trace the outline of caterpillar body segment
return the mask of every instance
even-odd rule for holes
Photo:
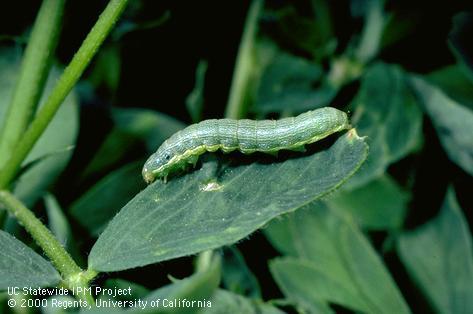
[[[188,164],[195,164],[202,153],[219,151],[228,152],[237,150],[245,154],[260,152],[274,154],[281,150],[289,150],[304,151],[304,145],[313,143],[337,132],[350,128],[349,120],[345,112],[331,107],[326,107],[303,113],[295,117],[284,118],[279,120],[219,119],[205,120],[199,123],[191,125],[179,131],[166,140],[146,162],[142,171],[143,178],[147,183],[151,183],[157,178],[166,178],[170,173],[183,168]]]

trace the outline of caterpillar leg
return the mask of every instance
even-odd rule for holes
[[[197,162],[199,158],[197,155],[195,156],[190,156],[187,160],[187,162],[188,164],[192,164],[193,167],[195,167]]]

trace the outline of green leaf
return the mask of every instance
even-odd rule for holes
[[[14,192],[25,204],[30,205],[40,197],[48,187],[52,184],[68,163],[73,151],[78,131],[78,106],[77,99],[74,94],[70,94],[66,99],[45,131],[36,143],[34,147],[24,162],[24,165],[42,157],[47,156],[46,158],[40,161],[27,170],[19,177],[15,186]],[[59,75],[59,71],[54,71],[47,82],[46,91],[52,88],[52,85]]]
[[[69,210],[70,214],[84,227],[93,235],[97,236],[102,232],[106,225],[125,204],[145,186],[144,182],[141,176],[141,169],[144,162],[138,161],[127,165],[111,173],[97,183],[83,195],[72,204]]]
[[[384,29],[386,24],[386,20],[383,7],[384,7],[384,0],[375,0],[373,1],[352,1],[352,5],[356,3],[364,7],[357,10],[363,10],[365,20],[363,29],[360,35],[360,39],[355,51],[354,52],[357,61],[363,64],[367,63],[371,60],[378,54]]]
[[[120,161],[126,160],[127,155],[132,155],[132,152],[138,149],[142,149],[140,141],[136,137],[114,127],[108,134],[95,154],[93,158],[82,173],[80,178],[84,181],[92,175],[103,174],[111,170],[116,166],[120,164]]]
[[[208,62],[205,60],[200,60],[198,64],[196,69],[195,80],[195,85],[193,89],[189,94],[186,99],[186,107],[194,123],[201,121],[205,98],[204,99],[205,82],[206,72],[207,74]]]
[[[215,255],[211,260],[208,268],[202,271],[194,273],[192,276],[181,280],[174,279],[174,282],[149,293],[144,297],[137,297],[142,301],[137,307],[133,307],[126,310],[122,308],[102,308],[98,307],[91,310],[82,310],[81,313],[91,313],[95,314],[110,313],[122,313],[135,314],[142,313],[163,314],[167,313],[178,314],[188,314],[199,313],[206,307],[198,307],[197,303],[192,307],[178,306],[179,304],[174,306],[171,304],[181,301],[202,301],[204,306],[209,306],[210,299],[214,292],[218,287],[220,281],[221,267],[221,261],[219,256]],[[150,304],[154,301],[154,307]]]
[[[454,16],[453,21],[453,27],[450,33],[448,42],[451,49],[453,53],[457,59],[464,69],[469,78],[473,83],[473,51],[470,44],[471,33],[473,28],[473,13],[469,12],[461,12]]]
[[[331,15],[329,1],[321,0],[311,1],[313,12],[301,14],[292,2],[281,3],[281,8],[276,11],[272,12],[268,10],[265,14],[268,20],[274,20],[273,38],[278,41],[279,46],[288,46],[292,49],[310,56],[317,61],[325,59],[334,53],[337,46],[337,39],[333,37],[333,23]]]
[[[114,122],[114,127],[105,140],[84,172],[83,178],[95,172],[102,172],[109,169],[123,159],[128,154],[134,152],[140,142],[145,142],[148,152],[154,152],[163,141],[179,130],[185,127],[183,123],[165,114],[146,109],[136,108],[121,108],[112,110],[112,115]]]
[[[247,266],[243,256],[236,247],[232,246],[224,249],[223,264],[223,276],[222,280],[225,287],[229,290],[238,294],[244,295],[257,298],[261,298],[261,293],[259,284],[255,276]]]
[[[0,47],[0,67],[1,69],[0,74],[0,128],[4,122],[4,118],[7,112],[9,103],[13,94],[14,89],[17,75],[19,70],[19,66],[21,59],[21,49],[15,49]]]
[[[88,81],[92,84],[97,88],[103,84],[109,91],[114,96],[119,85],[121,73],[121,59],[119,47],[116,45],[109,45],[103,47],[99,52],[94,63],[93,69],[89,77],[88,76]]]
[[[307,110],[325,106],[330,102],[337,92],[329,87],[323,87],[318,89],[314,88],[315,83],[320,83],[322,77],[323,71],[321,66],[300,57],[297,57],[284,52],[278,52],[264,71],[261,78],[253,111],[263,113],[287,111],[300,113]]]
[[[143,300],[148,302],[159,299],[164,303],[166,298],[169,301],[173,301],[176,299],[182,299],[204,301],[206,305],[215,290],[217,289],[220,281],[221,269],[221,259],[219,255],[214,255],[208,268],[202,271],[198,272],[187,278],[180,280],[178,280],[173,283],[148,294]],[[188,308],[184,307],[178,308],[174,307],[170,308],[163,307],[163,303],[159,309],[154,309],[153,313],[195,313],[197,309],[196,307],[192,307]]]
[[[417,92],[427,113],[431,119],[435,127],[441,143],[451,160],[471,175],[473,175],[473,111],[457,103],[437,88],[419,78],[413,77],[411,80],[413,86]]]
[[[78,248],[74,239],[72,231],[69,223],[66,216],[54,195],[47,193],[44,198],[45,205],[48,217],[49,227],[51,231],[56,237],[59,241],[76,260],[80,258],[80,254]]]
[[[431,83],[437,86],[452,99],[461,104],[467,106],[473,111],[473,83],[465,74],[462,70],[459,65],[451,65],[446,67],[439,69],[428,74],[425,78]]]
[[[364,228],[376,230],[394,229],[398,229],[402,226],[410,197],[409,193],[405,191],[391,178],[387,175],[385,175],[351,191],[341,191],[332,195],[327,201],[328,205],[348,214]]]
[[[178,120],[172,117],[162,113],[146,109],[138,108],[123,108],[119,109],[114,109],[112,113],[116,128],[145,141],[148,150],[154,152],[162,142],[181,129],[185,127],[185,124]]]
[[[217,314],[228,313],[251,314],[283,314],[284,312],[275,307],[271,305],[249,299],[237,294],[221,289],[217,289],[213,295],[211,300],[212,306],[204,309],[200,312],[203,314],[210,314],[214,313]]]
[[[72,155],[78,130],[78,108],[77,100],[72,93],[61,106],[53,119],[43,134],[39,139],[26,159],[23,165],[25,165],[44,156],[48,156],[38,162],[21,174],[16,183],[14,190],[14,194],[24,202],[28,206],[32,206],[45,192],[55,181],[67,165]],[[51,84],[54,79],[50,78],[47,86],[52,86]]]
[[[410,12],[402,11],[390,11],[387,15],[385,20],[385,24],[380,44],[380,49],[385,49],[390,47],[399,42],[405,38],[413,33],[416,29],[417,22],[421,17],[421,12],[417,11],[408,11]]]
[[[129,300],[133,301],[135,299],[142,299],[150,293],[149,289],[143,286],[136,283],[121,279],[108,279],[104,284],[103,289],[130,289],[131,295],[117,295],[114,300]]]
[[[320,307],[320,304],[335,303],[354,310],[369,313],[409,313],[409,309],[385,266],[368,241],[355,224],[321,202],[319,202],[298,211],[284,220],[274,222],[265,230],[271,241],[278,248],[282,247],[282,251],[294,253],[295,258],[289,257],[273,260],[270,265],[273,276],[285,295],[305,308]],[[278,242],[282,235],[290,237],[286,242],[292,247],[286,248]],[[277,232],[282,229],[287,229],[281,234]],[[279,226],[273,230],[273,225]]]
[[[353,188],[360,186],[385,173],[388,165],[404,157],[418,147],[421,139],[422,113],[407,83],[405,73],[397,66],[378,63],[369,68],[363,77],[359,93],[354,102],[354,113],[352,119],[352,124],[357,127],[360,135],[368,136],[367,141],[370,146],[370,153],[366,162],[360,170],[350,182],[348,187]]]
[[[16,183],[14,189],[14,194],[24,202],[26,206],[30,207],[37,201],[57,178],[67,164],[72,154],[72,148],[75,143],[78,130],[78,106],[75,94],[71,93],[65,100],[55,116],[24,162],[23,166],[30,164],[32,165],[21,174]],[[0,53],[0,90],[0,117],[4,117],[6,113],[7,107],[12,93],[13,83],[16,79],[19,67],[19,59],[14,49],[2,49]],[[49,94],[55,82],[59,76],[60,72],[57,68],[53,68],[48,78],[43,96]],[[4,120],[0,119],[0,130]],[[37,161],[33,165],[32,161]],[[41,102],[44,101],[44,96]]]
[[[158,181],[149,186],[126,205],[112,221],[96,242],[89,256],[89,264],[92,269],[103,271],[115,271],[145,265],[231,244],[245,237],[262,226],[275,217],[287,212],[293,211],[335,189],[352,175],[366,158],[367,146],[357,135],[354,129],[338,139],[329,149],[312,154],[300,155],[282,162],[269,163],[265,161],[223,166],[214,161],[204,163],[202,168],[172,179],[166,183]]]
[[[135,36],[141,32],[148,32],[158,28],[169,21],[171,17],[170,8],[161,7],[151,15],[143,19],[142,13],[146,11],[148,7],[139,1],[133,1],[127,5],[127,18],[122,20],[113,28],[110,36],[114,43],[119,43],[127,36]]]
[[[408,271],[433,304],[439,313],[473,313],[473,253],[470,232],[465,218],[455,198],[453,190],[449,189],[440,214],[433,220],[412,232],[405,233],[399,238],[398,251],[402,260]]]
[[[7,114],[1,118],[3,126],[0,126],[0,168],[4,167],[11,156],[13,150],[24,133],[33,117],[39,103],[40,97],[44,89],[47,78],[50,71],[61,28],[62,17],[64,10],[64,0],[47,0],[42,2],[38,12],[36,18],[28,35],[27,43],[22,58],[21,65],[17,63],[12,64],[17,70],[15,74],[15,87],[11,99],[6,99],[10,102],[8,106]]]
[[[61,279],[60,275],[50,263],[24,244],[5,232],[0,230],[0,275],[0,291],[11,287],[22,287],[53,286],[57,284]]]
[[[345,305],[346,307],[354,309],[365,309],[366,307],[362,300],[358,300],[355,293],[346,289],[342,283],[337,282],[325,274],[312,263],[302,260],[287,257],[275,259],[270,262],[270,268],[274,278],[284,294],[290,301],[295,303],[297,308],[303,313],[335,313],[329,306],[328,302]]]

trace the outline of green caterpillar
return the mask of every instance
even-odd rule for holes
[[[303,150],[305,144],[313,143],[334,133],[350,128],[349,120],[346,113],[331,107],[326,107],[303,113],[295,117],[284,118],[279,120],[262,120],[258,121],[245,119],[240,120],[228,119],[218,119],[205,120],[199,123],[191,125],[173,135],[162,144],[155,153],[150,156],[143,167],[142,174],[145,181],[149,184],[157,178],[166,179],[169,174],[179,169],[183,169],[188,164],[195,164],[199,156],[207,151],[214,152],[220,149],[225,152],[237,150],[245,154],[260,152],[273,154],[280,150]]]

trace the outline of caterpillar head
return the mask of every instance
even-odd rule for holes
[[[158,151],[150,156],[144,165],[142,170],[142,174],[143,178],[147,184],[152,183],[157,178],[164,178],[165,181],[167,176],[170,171],[170,164],[171,158],[170,154],[166,152],[162,152]]]

